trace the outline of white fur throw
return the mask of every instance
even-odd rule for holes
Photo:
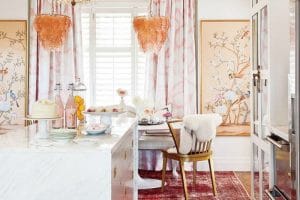
[[[183,118],[183,125],[181,129],[180,136],[179,153],[183,154],[187,154],[192,151],[193,142],[192,135],[190,134],[195,134],[198,141],[203,142],[209,141],[215,138],[216,134],[216,128],[220,125],[222,121],[222,117],[218,114],[198,114],[194,115],[189,115]]]

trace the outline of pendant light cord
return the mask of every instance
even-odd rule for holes
[[[149,0],[149,7],[148,5],[149,12],[149,16],[152,17],[153,16],[152,7],[153,0]]]

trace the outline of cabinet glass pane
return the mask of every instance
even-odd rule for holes
[[[260,19],[261,23],[260,24],[260,52],[260,65],[262,70],[268,70],[269,66],[268,61],[268,50],[269,52],[268,43],[268,11],[267,7],[265,7],[259,12],[261,12]],[[261,108],[262,114],[262,138],[265,138],[268,134],[267,130],[268,118],[268,108],[269,102],[268,93],[268,89],[267,85],[268,83],[266,79],[263,79],[261,82],[262,104]]]
[[[259,160],[258,155],[259,157],[258,153],[259,149],[258,149],[257,145],[253,144],[253,163],[252,168],[253,170],[252,183],[254,186],[254,188],[252,188],[253,195],[254,199],[259,199]]]
[[[255,70],[257,69],[258,63],[258,14],[255,14],[252,18],[252,69]],[[253,96],[252,94],[253,100],[253,109],[252,107],[253,113],[253,121],[259,120],[258,119],[258,101],[257,88],[255,87],[253,87]]]
[[[252,16],[252,64],[253,70],[255,70],[257,69],[258,61],[258,15],[256,12],[256,14]]]
[[[258,2],[258,0],[252,0],[252,7],[254,7]]]
[[[260,19],[261,23],[260,24],[260,61],[261,69],[263,70],[267,70],[268,68],[268,11],[267,7],[265,7],[259,12],[261,12]]]
[[[264,191],[269,189],[269,170],[270,168],[269,163],[270,165],[269,158],[269,154],[268,154],[263,151],[262,152],[262,176],[263,174],[262,179],[263,195],[263,199],[265,200],[269,200],[269,199],[265,192]]]

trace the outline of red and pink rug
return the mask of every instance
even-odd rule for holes
[[[197,181],[195,186],[193,185],[192,176],[192,172],[186,172],[187,177],[188,185],[189,196],[190,200],[197,200],[201,199],[206,200],[250,200],[249,196],[240,181],[233,172],[215,172],[217,186],[217,190],[218,194],[216,197],[213,196],[212,191],[211,181],[209,172],[198,172],[196,176]],[[180,175],[177,179],[173,177],[171,172],[167,172],[166,176],[166,180],[167,184],[163,193],[161,189],[139,190],[139,200],[179,200],[184,199],[183,189]],[[143,177],[161,179],[161,172],[145,171],[140,171],[139,174]]]

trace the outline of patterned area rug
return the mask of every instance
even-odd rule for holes
[[[215,172],[217,186],[217,190],[218,194],[216,197],[213,196],[212,191],[211,181],[209,172],[197,172],[196,179],[196,186],[193,185],[192,176],[192,172],[186,172],[188,185],[188,188],[190,200],[197,200],[201,199],[206,200],[250,200],[250,199],[246,191],[240,181],[234,173],[235,172]],[[167,172],[166,176],[166,180],[167,184],[163,193],[161,189],[139,190],[139,200],[179,200],[184,199],[183,189],[180,175],[177,179],[173,177],[171,172]],[[143,177],[161,179],[161,172],[145,171],[140,171],[139,174]]]

